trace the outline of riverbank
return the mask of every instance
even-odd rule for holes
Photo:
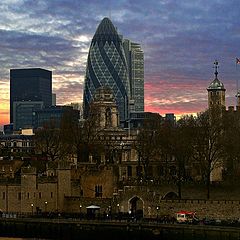
[[[36,238],[73,240],[78,239],[81,235],[81,239],[85,240],[90,239],[99,239],[99,237],[106,239],[124,240],[129,239],[133,240],[135,239],[142,240],[169,239],[167,240],[176,239],[181,239],[188,240],[186,239],[203,240],[220,240],[229,239],[236,240],[240,239],[240,228],[234,227],[215,226],[195,225],[171,224],[165,224],[154,222],[130,222],[108,221],[98,221],[94,220],[90,221],[80,221],[76,219],[32,219],[0,219],[0,230],[1,236],[9,237]]]

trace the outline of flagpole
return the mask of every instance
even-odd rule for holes
[[[237,92],[236,97],[236,105],[239,106],[240,106],[240,94],[238,81],[238,77],[237,76],[236,81]],[[240,64],[240,59],[236,57],[236,72],[237,70],[237,65]]]

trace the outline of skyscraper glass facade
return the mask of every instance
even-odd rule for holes
[[[130,93],[130,102],[129,100],[130,106],[130,112],[143,112],[144,110],[144,54],[142,49],[141,48],[140,44],[131,41],[127,39],[124,39],[123,44],[129,71]]]
[[[52,72],[44,69],[38,68],[30,68],[28,69],[11,69],[10,72],[10,122],[13,123],[13,103],[16,101],[42,101],[45,108],[52,105]]]
[[[124,121],[128,118],[129,108],[129,100],[130,92],[129,79],[128,68],[124,51],[122,41],[111,21],[107,18],[104,18],[99,25],[93,38],[90,46],[87,64],[85,82],[83,99],[83,103],[84,117],[87,118],[89,110],[89,108],[94,96],[94,94],[98,88],[103,86],[112,89],[118,108],[120,119],[120,121]]]

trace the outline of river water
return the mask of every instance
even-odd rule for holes
[[[19,238],[5,237],[0,237],[0,240],[49,240],[47,239],[33,238]]]

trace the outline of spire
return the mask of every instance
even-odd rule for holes
[[[216,60],[215,60],[213,68],[215,69],[214,75],[215,73],[215,78],[211,83],[207,89],[208,91],[215,90],[221,90],[225,91],[224,85],[223,84],[218,78],[218,74],[219,62]]]
[[[218,67],[218,62],[216,59],[214,63],[215,73],[214,72],[215,76],[215,79],[217,79],[218,71],[219,65]]]

